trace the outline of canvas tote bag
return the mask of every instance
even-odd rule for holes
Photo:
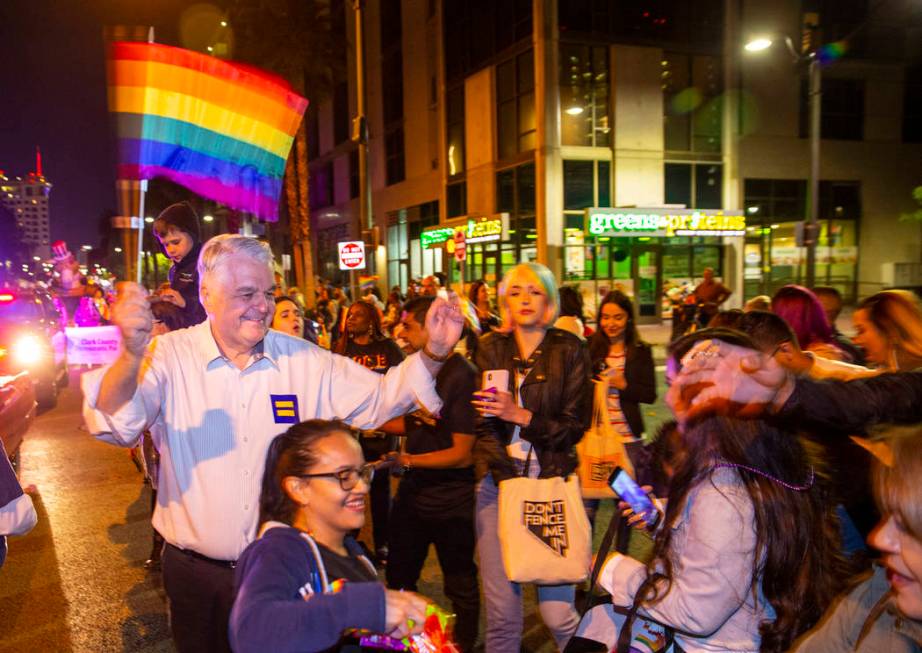
[[[582,582],[588,575],[591,558],[591,529],[583,504],[577,475],[539,479],[528,478],[528,469],[532,454],[532,447],[527,456],[524,475],[499,482],[498,517],[498,531],[505,571],[510,581],[543,585],[568,584]]]
[[[619,466],[634,477],[634,469],[621,437],[614,430],[611,425],[607,403],[609,387],[607,381],[594,380],[594,392],[592,422],[581,441],[577,445],[577,452],[579,460],[578,472],[583,497],[593,499],[601,499],[616,498],[608,484],[608,479],[613,469]]]

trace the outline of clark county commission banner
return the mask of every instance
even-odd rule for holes
[[[118,179],[141,179],[166,178],[206,198],[269,221],[276,221],[286,159],[309,101],[293,92],[284,80],[253,67],[225,61],[201,53],[160,44],[139,42],[114,42],[109,55],[109,108],[116,118],[119,150]]]

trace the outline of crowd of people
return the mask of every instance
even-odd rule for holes
[[[510,269],[495,290],[481,279],[456,294],[435,274],[382,300],[373,289],[352,301],[346,291],[321,283],[312,312],[296,289],[280,288],[267,244],[244,236],[222,235],[201,244],[187,204],[165,210],[153,227],[173,264],[169,286],[152,295],[133,283],[122,286],[109,318],[122,331],[123,349],[115,364],[83,374],[86,424],[97,439],[141,449],[153,492],[151,568],[162,570],[174,640],[179,651],[345,651],[376,646],[376,636],[413,637],[421,634],[432,604],[417,591],[430,545],[438,557],[456,650],[518,653],[523,645],[523,588],[534,585],[539,614],[560,651],[920,651],[922,642],[922,430],[922,314],[914,294],[887,290],[862,300],[853,313],[854,337],[850,340],[835,327],[843,302],[836,289],[786,286],[739,309],[720,310],[731,293],[707,270],[691,323],[666,348],[667,401],[676,419],[648,434],[641,407],[658,399],[654,349],[642,339],[631,297],[616,289],[600,299],[593,327],[586,323],[580,292],[559,284],[545,266],[525,262]],[[530,577],[509,561],[517,553],[514,524],[528,518],[508,511],[511,487],[572,487],[581,464],[576,449],[598,414],[604,415],[623,460],[656,509],[649,514],[618,503],[614,550],[602,550],[592,575],[588,554],[577,581],[549,564]],[[565,515],[554,500],[525,502],[555,512],[555,555],[571,562],[586,528],[590,544],[601,500],[583,498],[578,519]],[[547,529],[530,531],[552,549]],[[369,513],[369,541],[357,541]]]

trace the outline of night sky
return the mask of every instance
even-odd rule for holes
[[[114,137],[107,110],[105,56],[102,28],[107,25],[153,25],[158,43],[192,46],[202,36],[194,18],[202,16],[203,3],[175,0],[0,0],[0,168],[9,176],[23,176],[34,170],[35,146],[41,146],[44,174],[53,185],[50,201],[52,239],[64,238],[74,250],[82,243],[99,244],[98,222],[103,212],[116,210]]]

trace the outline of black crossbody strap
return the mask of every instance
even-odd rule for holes
[[[607,530],[601,542],[599,550],[596,555],[590,578],[590,587],[584,598],[580,616],[584,615],[592,605],[592,600],[597,580],[609,551],[623,521],[622,517],[617,514],[617,504],[616,511],[609,523]]]

